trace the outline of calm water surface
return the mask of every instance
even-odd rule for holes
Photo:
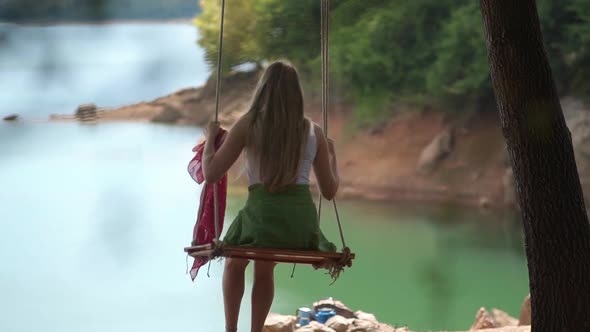
[[[190,242],[200,189],[185,172],[193,144],[201,137],[201,129],[142,124],[103,124],[92,126],[24,121],[16,124],[0,123],[0,261],[0,331],[179,331],[184,330],[223,331],[220,263],[212,263],[209,279],[203,271],[194,284],[186,274],[186,258],[181,249]],[[503,308],[515,316],[528,287],[520,233],[512,217],[468,211],[446,206],[429,207],[346,201],[339,203],[348,244],[358,253],[355,265],[333,286],[325,274],[300,265],[290,279],[292,265],[283,265],[277,269],[277,296],[272,310],[287,314],[322,297],[334,296],[353,308],[374,312],[381,321],[401,325],[407,324],[414,330],[467,329],[480,306]],[[92,101],[107,107],[153,98],[186,86],[202,84],[209,72],[196,45],[196,32],[190,25],[148,24],[140,25],[37,27],[0,26],[10,43],[0,51],[0,115],[16,111],[29,119],[41,119],[52,113],[72,112],[79,103]],[[227,219],[231,221],[246,198],[239,193],[229,196]],[[325,232],[337,243],[338,235],[332,215],[327,212],[322,222]],[[248,331],[249,299],[246,295],[240,329]]]

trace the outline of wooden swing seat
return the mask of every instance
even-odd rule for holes
[[[321,265],[330,262],[337,262],[346,257],[345,253],[298,250],[280,249],[274,249],[268,248],[233,246],[224,245],[222,257],[228,257],[252,260],[269,261],[280,263],[290,263],[316,265]],[[209,257],[214,251],[214,244],[207,244],[205,245],[193,246],[184,248],[184,251],[193,257]],[[355,253],[349,253],[350,263],[355,257]]]

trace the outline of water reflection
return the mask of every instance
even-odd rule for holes
[[[448,326],[449,313],[451,309],[448,305],[449,300],[458,290],[454,288],[453,276],[448,268],[450,266],[454,266],[456,257],[452,248],[452,242],[448,238],[436,236],[433,238],[434,255],[424,259],[417,263],[415,274],[418,278],[419,282],[425,290],[426,295],[430,298],[430,305],[425,309],[428,313],[429,322],[424,322],[431,326]]]

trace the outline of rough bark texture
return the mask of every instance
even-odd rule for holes
[[[570,132],[566,126],[551,71],[543,45],[535,0],[479,0],[486,34],[491,76],[498,106],[503,133],[507,143],[515,176],[517,193],[524,225],[526,253],[528,262],[532,308],[532,331],[569,332],[590,331],[590,230],[574,156]]]

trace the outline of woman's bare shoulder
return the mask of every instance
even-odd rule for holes
[[[236,130],[241,132],[248,131],[251,121],[251,117],[250,113],[245,113],[237,119],[233,125],[232,124],[232,129]]]
[[[319,124],[316,123],[310,119],[308,119],[310,123],[313,128],[316,135],[323,135],[323,131]]]

